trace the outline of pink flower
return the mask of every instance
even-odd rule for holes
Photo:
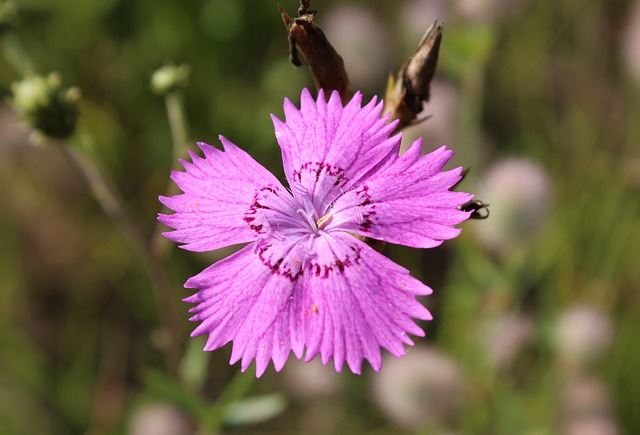
[[[257,377],[262,375],[271,360],[279,372],[292,350],[297,358],[309,361],[320,353],[323,365],[333,358],[336,371],[341,371],[345,361],[353,373],[360,373],[364,358],[378,371],[381,366],[381,346],[397,357],[405,354],[404,344],[414,344],[407,334],[425,335],[412,319],[431,320],[431,314],[414,297],[431,294],[431,289],[409,275],[407,271],[353,236],[362,236],[420,248],[432,248],[460,234],[455,226],[469,217],[456,208],[470,199],[471,195],[448,190],[460,179],[461,168],[441,172],[454,153],[444,147],[422,157],[419,139],[400,157],[400,135],[389,137],[396,124],[380,117],[382,105],[374,99],[363,108],[359,92],[344,108],[335,91],[327,103],[321,90],[316,102],[307,90],[302,91],[300,110],[285,99],[285,123],[272,115],[277,140],[281,148],[288,190],[277,178],[229,140],[220,137],[224,151],[199,143],[204,159],[191,152],[192,163],[182,162],[186,172],[172,172],[172,179],[184,193],[171,197],[161,197],[161,202],[177,213],[159,216],[159,220],[175,230],[164,235],[191,251],[208,251],[248,241],[248,245],[188,280],[184,286],[197,292],[184,301],[194,304],[192,321],[201,322],[191,336],[209,334],[205,350],[214,350],[233,340],[231,364],[240,361],[243,372],[256,359]]]

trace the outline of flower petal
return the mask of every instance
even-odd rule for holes
[[[393,262],[350,235],[339,232],[325,235],[316,239],[317,263],[326,264],[331,258],[334,263],[341,262],[343,267],[334,268],[327,274],[305,273],[301,293],[306,296],[302,305],[302,318],[307,349],[306,360],[312,360],[319,352],[324,365],[333,357],[335,370],[341,371],[345,361],[352,372],[360,374],[363,359],[367,359],[375,370],[379,370],[381,365],[380,347],[384,348],[397,357],[406,353],[403,344],[413,345],[408,333],[422,337],[424,333],[411,318],[430,320],[431,314],[416,300],[414,296],[431,294],[431,289],[409,275],[408,271]]]
[[[442,241],[456,237],[461,230],[453,227],[469,218],[469,213],[456,209],[470,199],[473,195],[448,190],[460,180],[461,168],[440,172],[453,155],[453,152],[442,147],[426,155],[421,155],[421,140],[419,139],[401,156],[396,156],[374,170],[362,182],[362,186],[347,192],[334,203],[334,221],[341,229],[384,241],[420,248],[429,248],[440,245]]]
[[[397,122],[387,123],[389,116],[380,118],[383,105],[374,98],[365,106],[361,108],[362,94],[357,93],[343,109],[338,92],[334,91],[326,103],[323,91],[319,92],[318,99],[314,100],[309,91],[304,89],[301,96],[301,108],[297,109],[288,99],[284,102],[285,122],[272,115],[277,140],[282,150],[283,162],[286,176],[293,189],[298,183],[308,193],[316,197],[326,198],[323,203],[331,202],[340,193],[340,189],[346,190],[364,174],[389,157],[397,154],[400,146],[400,135],[389,138]]]
[[[431,293],[430,289],[409,275],[407,271],[348,234],[338,233],[313,238],[317,255],[311,260],[304,260],[300,241],[281,242],[279,246],[253,243],[188,280],[184,287],[198,289],[197,293],[184,300],[197,305],[190,310],[194,315],[189,320],[202,322],[191,335],[209,334],[205,350],[214,350],[233,340],[231,363],[239,361],[244,372],[255,359],[257,376],[261,376],[272,359],[277,372],[282,368],[292,350],[299,359],[306,348],[306,361],[320,353],[324,365],[333,357],[335,369],[341,371],[345,361],[353,373],[360,373],[363,359],[367,359],[376,371],[381,365],[380,346],[399,357],[405,353],[404,344],[413,345],[407,333],[423,337],[423,332],[411,318],[432,319],[430,314],[414,297]],[[287,264],[303,264],[301,273],[289,274]]]
[[[185,244],[183,248],[194,251],[208,251],[231,245],[255,240],[257,232],[245,218],[245,214],[252,204],[259,189],[271,185],[284,191],[285,190],[274,176],[245,152],[220,135],[225,152],[204,143],[198,144],[204,155],[203,159],[190,151],[191,163],[182,160],[185,172],[172,171],[172,179],[184,193],[170,197],[160,197],[161,202],[176,213],[172,215],[159,215],[159,221],[176,230],[164,233],[169,240]]]
[[[292,189],[288,192],[271,173],[233,144],[220,136],[224,151],[199,143],[204,159],[190,152],[192,162],[182,162],[186,172],[172,172],[172,178],[184,193],[171,197],[161,197],[161,201],[176,213],[159,216],[159,220],[175,230],[164,234],[171,240],[185,244],[184,248],[201,252],[247,241],[251,244],[188,280],[184,287],[198,290],[184,301],[195,304],[191,320],[200,322],[191,335],[208,334],[205,350],[213,350],[233,341],[231,363],[239,362],[244,372],[255,359],[257,377],[262,375],[272,360],[277,372],[282,368],[292,350],[297,358],[313,359],[318,353],[324,365],[332,358],[335,369],[340,372],[346,363],[352,372],[360,374],[365,358],[376,371],[381,367],[381,347],[400,357],[413,342],[408,335],[423,336],[424,332],[413,319],[431,320],[431,314],[415,299],[432,291],[400,267],[348,233],[352,233],[417,247],[432,247],[460,233],[454,226],[468,218],[469,214],[456,209],[472,196],[449,190],[460,178],[460,169],[441,171],[453,154],[444,147],[423,157],[419,140],[403,155],[399,155],[400,135],[388,138],[396,125],[379,118],[383,106],[374,99],[362,108],[362,94],[357,94],[344,108],[336,91],[325,101],[322,90],[316,100],[304,89],[299,110],[285,100],[285,122],[273,117],[276,136],[282,150],[285,173]]]
[[[184,301],[198,304],[189,311],[195,314],[189,320],[202,322],[190,335],[194,336],[209,334],[205,350],[210,351],[221,347],[233,340],[231,363],[241,360],[241,369],[245,371],[255,358],[257,376],[261,376],[272,359],[276,370],[280,371],[286,361],[292,348],[293,339],[290,329],[290,311],[295,308],[292,298],[296,282],[283,275],[277,274],[259,261],[256,251],[256,244],[252,243],[236,253],[216,263],[187,281],[185,287],[198,289],[197,293]],[[298,339],[299,345],[302,349],[302,341]]]

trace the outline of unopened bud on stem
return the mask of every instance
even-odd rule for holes
[[[189,65],[183,64],[179,66],[173,65],[164,65],[153,73],[151,81],[151,85],[154,92],[160,95],[165,95],[176,90],[187,87],[190,70]]]
[[[13,95],[12,102],[14,107],[20,114],[23,121],[43,136],[56,139],[65,139],[74,134],[78,113],[76,104],[80,97],[80,90],[74,87],[67,89],[62,89],[60,76],[56,73],[52,73],[47,77],[34,75],[28,76],[21,81],[13,83],[11,87]]]

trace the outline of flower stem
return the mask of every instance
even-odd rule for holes
[[[144,233],[125,208],[122,200],[100,170],[98,166],[86,150],[88,141],[87,135],[80,131],[76,136],[78,140],[78,147],[68,146],[65,149],[73,162],[83,174],[90,186],[95,197],[107,216],[118,225],[119,229],[130,243],[142,260],[154,292],[160,315],[163,320],[163,340],[161,345],[168,371],[172,376],[177,377],[178,371],[178,366],[181,354],[178,337],[180,329],[172,295],[170,282],[164,266],[160,258],[148,243]]]
[[[3,36],[5,57],[11,66],[19,73],[22,78],[34,74],[34,67],[28,55],[27,55],[20,42],[13,34],[7,34]]]
[[[212,411],[209,415],[209,418],[203,420],[196,435],[204,435],[214,433],[218,433],[224,422],[224,413],[225,409],[228,405],[241,399],[244,397],[253,384],[256,378],[254,375],[238,370],[230,381],[226,386],[214,404]]]
[[[171,131],[173,145],[174,157],[179,157],[187,151],[187,143],[188,131],[186,121],[184,106],[184,100],[182,92],[176,91],[167,94],[165,98],[165,103]]]
[[[187,142],[188,134],[188,130],[185,113],[183,94],[179,91],[174,91],[169,93],[165,97],[165,103],[172,139],[172,169],[177,169],[179,159],[186,157],[188,149]],[[169,244],[167,239],[162,236],[163,226],[158,222],[152,235],[151,246],[154,252],[159,256],[163,256],[168,248]],[[166,196],[172,196],[179,193],[177,185],[169,180],[165,193]],[[162,212],[169,211],[164,206]]]

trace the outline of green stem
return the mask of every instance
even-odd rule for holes
[[[188,134],[184,106],[184,100],[182,92],[174,91],[166,95],[165,102],[172,137],[174,156],[176,158],[186,154],[187,148],[187,140]]]
[[[167,94],[165,98],[165,103],[172,139],[172,170],[178,169],[179,159],[186,157],[189,148],[187,144],[188,132],[184,107],[183,94],[178,91],[174,91]],[[162,237],[162,233],[165,229],[162,225],[158,223],[155,228],[151,242],[152,249],[160,256],[164,256],[169,245],[167,238]],[[170,180],[165,191],[165,196],[172,196],[178,194],[180,189]],[[161,212],[165,213],[169,211],[166,207],[163,207]]]
[[[167,340],[162,349],[167,367],[172,376],[177,377],[181,352],[178,339],[180,328],[172,295],[172,287],[162,260],[148,244],[143,232],[124,207],[122,199],[118,196],[115,190],[102,173],[96,163],[85,149],[88,142],[87,136],[81,132],[77,135],[80,147],[68,146],[64,147],[71,159],[84,175],[92,190],[95,197],[108,217],[117,224],[122,233],[130,243],[142,260],[151,283],[160,314],[163,319]]]
[[[6,34],[3,38],[5,47],[4,51],[5,53],[5,57],[11,66],[18,72],[21,77],[26,77],[34,74],[34,67],[29,57],[18,39],[13,34]]]
[[[234,376],[218,398],[213,406],[212,412],[203,420],[196,435],[205,435],[219,432],[224,421],[223,416],[224,410],[226,406],[243,398],[256,380],[255,374],[238,371]]]

